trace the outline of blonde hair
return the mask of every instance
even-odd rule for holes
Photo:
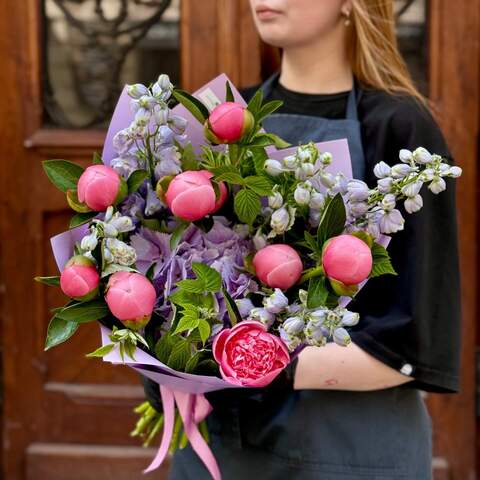
[[[395,22],[393,0],[352,0],[352,4],[349,46],[349,54],[353,73],[361,85],[365,87],[382,90],[392,94],[406,94],[411,96],[427,107],[427,101],[417,89],[411,77],[405,62],[399,52],[395,30]]]

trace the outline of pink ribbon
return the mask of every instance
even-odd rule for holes
[[[160,386],[160,390],[164,413],[164,418],[163,435],[159,449],[155,457],[149,466],[145,469],[143,473],[148,473],[158,468],[164,460],[168,452],[173,433],[175,413],[175,403],[177,406],[182,419],[185,433],[193,449],[200,458],[210,473],[214,480],[221,480],[221,474],[216,460],[210,448],[198,429],[198,424],[204,420],[213,409],[203,394],[192,394],[174,390],[165,386]]]

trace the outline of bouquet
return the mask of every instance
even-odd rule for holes
[[[223,74],[192,95],[173,86],[166,74],[151,85],[126,85],[113,116],[102,156],[95,154],[92,165],[85,168],[64,160],[46,160],[43,167],[50,180],[63,192],[74,213],[68,231],[51,239],[61,276],[35,277],[42,283],[59,286],[70,301],[54,310],[48,329],[45,350],[68,340],[83,322],[101,322],[102,345],[88,356],[131,367],[160,385],[163,412],[156,412],[147,402],[136,408],[141,417],[135,431],[149,441],[163,428],[161,447],[147,472],[159,466],[168,451],[190,442],[215,479],[221,475],[208,443],[204,420],[211,408],[203,393],[226,388],[266,387],[306,345],[321,347],[331,340],[345,347],[350,341],[348,328],[358,323],[360,315],[347,309],[349,301],[370,278],[395,273],[387,251],[389,235],[403,229],[404,219],[397,206],[402,201],[405,211],[412,214],[422,208],[421,190],[424,184],[436,195],[446,188],[445,177],[459,178],[462,170],[422,148],[399,151],[400,162],[392,166],[382,161],[375,166],[376,187],[352,178],[347,140],[291,147],[279,137],[262,129],[262,121],[281,106],[281,101],[265,102],[259,90],[247,105]]]

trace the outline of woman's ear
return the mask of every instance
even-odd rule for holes
[[[342,5],[341,10],[342,15],[349,17],[351,13],[353,7],[352,3],[352,0],[345,0]]]

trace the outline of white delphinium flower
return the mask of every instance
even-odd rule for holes
[[[356,218],[360,218],[364,216],[368,211],[369,207],[368,203],[364,202],[349,202],[347,205],[348,211],[352,217]]]
[[[284,206],[273,212],[270,220],[270,224],[272,231],[268,237],[271,238],[278,234],[282,234],[289,230],[293,224],[295,220],[295,213],[296,209],[289,206]]]
[[[462,168],[461,168],[457,166],[451,166],[446,174],[446,176],[454,178],[457,178],[461,176],[462,174]]]
[[[297,204],[300,205],[304,206],[309,204],[311,197],[311,193],[312,187],[311,185],[308,181],[303,183],[298,184],[294,192],[294,198]]]
[[[333,339],[335,343],[341,346],[347,346],[350,342],[351,344],[351,338],[349,334],[345,328],[339,327],[334,330],[333,335]]]
[[[385,178],[391,175],[391,169],[390,167],[386,162],[382,161],[378,163],[377,163],[374,168],[374,175],[378,178]]]
[[[370,190],[368,186],[364,181],[358,180],[350,180],[347,185],[347,193],[349,200],[356,202],[361,202],[367,200],[370,194]]]
[[[322,165],[326,166],[330,165],[333,159],[332,154],[328,152],[325,152],[321,154],[319,158],[320,158],[320,163],[321,161]]]
[[[395,209],[389,211],[384,211],[381,218],[380,223],[380,228],[381,232],[385,234],[389,234],[394,233],[403,229],[405,221],[399,210]]]
[[[255,308],[251,300],[247,298],[236,299],[235,302],[241,317],[243,318],[247,318],[250,314],[251,311]]]
[[[98,238],[96,228],[92,226],[90,234],[83,237],[81,241],[80,247],[83,252],[93,251],[97,246],[98,242]]]
[[[137,258],[135,249],[124,242],[119,240],[115,238],[107,238],[105,244],[106,249],[110,252],[113,258],[112,262],[124,266],[129,266],[135,263]]]
[[[253,320],[261,322],[264,325],[269,328],[272,326],[275,320],[275,315],[271,312],[270,312],[265,308],[256,307],[258,308],[252,308],[247,318],[249,320]]]
[[[286,333],[291,336],[300,334],[303,330],[305,326],[305,324],[304,319],[300,316],[296,316],[292,317],[289,317],[284,321],[282,326]]]
[[[341,323],[344,326],[353,326],[357,324],[358,324],[360,317],[359,313],[346,310],[342,316]]]
[[[438,176],[433,178],[432,182],[428,185],[428,189],[434,194],[438,194],[446,189],[446,183],[444,179]]]
[[[126,86],[127,92],[128,95],[132,98],[136,100],[137,100],[143,96],[149,94],[148,89],[145,85],[138,83],[139,84],[128,85]]]
[[[426,164],[431,163],[433,158],[429,151],[423,147],[418,147],[420,148],[415,149],[412,155],[414,161],[419,164]]]
[[[390,177],[386,177],[378,180],[377,183],[378,187],[377,187],[379,192],[384,194],[390,192],[392,188],[393,184],[393,179]]]
[[[388,212],[394,209],[396,204],[396,196],[393,194],[386,194],[382,200],[381,203],[381,207],[382,207],[384,211]]]
[[[267,159],[265,162],[264,167],[267,173],[272,176],[277,176],[283,173],[285,170],[282,165],[278,160],[271,159]]]
[[[317,227],[320,223],[322,212],[318,210],[310,209],[309,214],[309,223],[313,228]]]
[[[414,213],[420,210],[423,206],[423,200],[421,196],[422,195],[415,195],[414,197],[410,197],[405,200],[404,204],[405,210],[409,213]]]
[[[402,186],[401,192],[407,197],[415,197],[420,191],[423,185],[424,184],[420,181],[416,181],[408,184],[403,187]]]
[[[310,209],[318,211],[322,210],[325,204],[325,195],[319,192],[315,191],[311,193],[309,205]]]
[[[258,229],[255,234],[253,238],[253,242],[254,246],[257,251],[263,248],[267,245],[267,237],[261,231],[261,229]]]
[[[268,312],[276,314],[281,312],[288,307],[288,299],[279,288],[275,288],[274,293],[269,296],[264,298],[263,303],[264,307]]]
[[[268,197],[268,204],[270,208],[275,209],[282,207],[283,203],[283,198],[280,192],[278,192],[278,184],[273,187],[272,193],[273,194]]]
[[[401,149],[399,152],[399,158],[401,162],[405,163],[409,163],[412,161],[413,157],[413,155],[411,151],[407,149]]]
[[[393,178],[400,179],[404,178],[409,174],[415,170],[414,168],[409,165],[405,164],[397,164],[392,167],[391,168],[391,175]]]

